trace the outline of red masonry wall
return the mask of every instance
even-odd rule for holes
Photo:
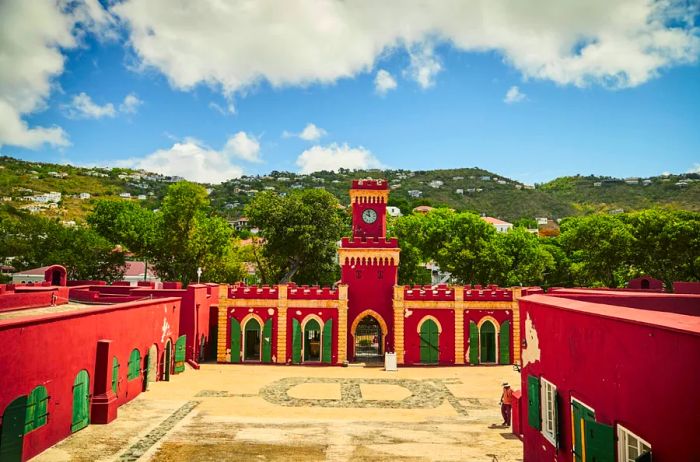
[[[455,351],[454,344],[454,330],[455,316],[453,310],[412,309],[409,317],[405,318],[404,331],[405,354],[404,359],[405,364],[420,364],[420,337],[418,327],[425,318],[430,316],[438,320],[442,329],[438,337],[439,364],[453,364]]]
[[[695,440],[700,404],[696,365],[700,363],[700,321],[697,317],[670,313],[660,313],[650,316],[648,311],[601,305],[540,295],[521,299],[521,328],[528,347],[523,350],[522,388],[524,449],[524,461],[529,462],[547,460],[572,461],[572,446],[570,401],[573,397],[594,409],[597,421],[612,426],[619,424],[651,443],[654,462],[700,461],[700,449]],[[527,382],[528,374],[542,377],[556,385],[559,395],[560,448],[556,448],[527,422]],[[630,314],[636,318],[664,320],[677,325],[676,329],[651,325],[637,321],[611,318],[587,312],[598,310]],[[529,332],[525,327],[530,321],[533,327]]]
[[[103,307],[86,308],[81,310],[27,319],[16,319],[0,321],[0,363],[2,370],[0,377],[0,414],[17,396],[28,395],[37,385],[45,385],[50,397],[48,404],[48,423],[24,436],[23,456],[25,460],[34,456],[69,435],[72,416],[72,389],[76,374],[84,368],[90,376],[90,391],[94,393],[97,342],[102,339],[112,339],[110,356],[116,356],[120,364],[117,406],[125,403],[139,394],[143,386],[143,376],[127,382],[128,362],[131,351],[137,347],[141,353],[141,370],[149,348],[153,344],[157,345],[159,357],[163,354],[166,340],[175,341],[179,328],[180,298],[164,298]],[[111,358],[106,380],[111,384]]]

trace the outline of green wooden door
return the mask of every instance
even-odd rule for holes
[[[310,319],[305,325],[303,334],[304,354],[304,361],[315,362],[321,362],[321,328],[319,322],[314,319]]]
[[[297,319],[292,319],[292,362],[296,364],[301,363],[301,355],[302,337],[301,325]]]
[[[511,364],[510,355],[510,321],[506,320],[501,325],[501,329],[499,333],[499,364]]]
[[[268,319],[264,324],[263,330],[262,347],[262,361],[265,363],[272,363],[272,319]]]
[[[539,377],[532,376],[528,376],[528,422],[531,427],[538,430],[541,430],[541,415],[540,392],[540,382]]]
[[[3,414],[1,431],[0,436],[0,461],[5,462],[20,462],[22,459],[23,441],[27,400],[27,396],[20,396],[11,402],[6,408]]]
[[[479,363],[479,334],[477,325],[474,321],[470,321],[469,328],[469,360],[470,364],[474,365]]]
[[[433,320],[429,319],[422,323],[420,330],[420,362],[426,364],[434,364],[438,362],[439,354],[439,335],[436,323]]]
[[[241,327],[239,321],[232,317],[230,320],[230,359],[231,363],[239,363],[241,360]]]
[[[605,425],[588,419],[583,419],[585,439],[584,447],[585,455],[584,462],[615,462],[615,443],[614,430],[612,426]]]
[[[112,376],[112,380],[111,382],[112,390],[116,396],[118,392],[119,365],[118,359],[115,355],[113,358]]]
[[[73,410],[71,432],[75,432],[87,426],[89,422],[90,389],[88,372],[82,369],[76,376],[73,387]]]
[[[572,408],[572,432],[573,444],[574,462],[583,462],[583,455],[582,432],[584,424],[582,421],[583,419],[595,421],[595,414],[594,412],[577,401],[572,400],[571,404]]]
[[[330,364],[332,360],[332,343],[333,337],[332,332],[333,320],[329,318],[324,325],[322,337],[322,362]]]
[[[480,332],[480,363],[496,363],[496,343],[495,339],[496,334],[495,327],[490,321],[486,321],[481,325]]]
[[[175,346],[175,363],[174,372],[175,374],[179,373],[184,372],[185,368],[186,350],[186,335],[181,335],[177,340]]]

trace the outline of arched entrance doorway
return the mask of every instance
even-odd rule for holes
[[[426,318],[420,325],[419,329],[420,343],[420,362],[423,364],[437,364],[439,360],[439,328],[436,322],[430,318]]]
[[[496,363],[496,329],[493,323],[487,320],[482,323],[480,329],[480,363]]]
[[[246,323],[244,327],[244,343],[243,347],[244,355],[244,361],[261,361],[261,340],[262,340],[260,323],[254,318],[250,318]]]
[[[382,360],[384,337],[382,327],[378,320],[373,315],[366,315],[358,322],[354,330],[354,344],[355,360],[369,362]]]
[[[319,323],[316,319],[311,319],[306,322],[303,332],[304,345],[304,362],[321,362],[321,327]]]
[[[145,387],[147,390],[149,382],[154,382],[157,380],[158,368],[158,352],[157,347],[154,343],[149,349],[147,358],[146,371],[146,376]]]
[[[27,396],[20,396],[10,403],[6,408],[2,416],[2,424],[0,436],[0,460],[11,462],[19,462],[22,460],[23,442],[27,401]]]
[[[168,339],[165,346],[163,370],[164,381],[169,381],[171,372],[172,354],[171,350],[172,346],[170,339]]]

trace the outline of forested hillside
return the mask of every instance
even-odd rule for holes
[[[398,206],[406,213],[418,205],[442,206],[485,214],[510,221],[536,217],[560,218],[597,212],[625,212],[656,207],[700,211],[700,174],[688,174],[629,179],[591,176],[561,177],[544,184],[528,185],[479,168],[464,168],[424,171],[384,170],[321,172],[308,175],[274,171],[265,176],[245,176],[217,185],[207,185],[213,207],[228,219],[242,216],[244,207],[258,193],[267,190],[282,194],[298,189],[316,188],[328,190],[343,203],[348,204],[348,188],[353,178],[386,178],[391,184],[391,204]],[[179,179],[146,172],[120,168],[85,168],[23,161],[3,156],[0,160],[0,196],[4,204],[19,209],[35,205],[32,211],[70,221],[81,221],[91,209],[94,200],[101,197],[128,195],[125,199],[139,201],[150,209],[158,207],[168,185]],[[34,196],[59,191],[62,196],[55,206],[35,204]]]

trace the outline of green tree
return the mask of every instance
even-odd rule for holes
[[[135,202],[122,200],[109,200],[103,199],[96,202],[92,212],[87,216],[87,221],[95,231],[112,242],[123,246],[130,251],[142,257],[146,256],[152,252],[155,241],[156,220],[153,212],[144,208]]]
[[[597,214],[584,217],[568,218],[562,222],[560,240],[572,263],[571,270],[574,277],[574,283],[578,285],[595,286],[619,287],[629,278],[631,269],[630,260],[635,239],[627,225],[618,216]]]
[[[398,238],[401,251],[399,262],[398,274],[399,284],[416,284],[421,285],[430,284],[431,280],[430,271],[426,269],[425,265],[427,262],[421,251],[421,247],[422,227],[425,220],[423,215],[411,214],[390,220],[387,232],[388,235]]]
[[[635,276],[646,274],[664,281],[667,289],[671,289],[673,281],[686,280],[698,280],[700,276],[700,213],[655,209],[650,209],[626,215],[623,219],[630,227],[635,238],[634,251],[631,255],[631,259],[636,271]]]
[[[291,193],[284,198],[268,192],[258,194],[245,209],[251,226],[259,228],[263,246],[257,257],[257,263],[263,282],[270,283],[294,281],[303,284],[330,284],[337,280],[339,274],[335,258],[337,250],[336,244],[342,235],[344,228],[344,211],[339,209],[337,198],[324,190],[311,189]]]
[[[189,182],[181,181],[170,186],[164,198],[160,212],[156,215],[154,248],[151,254],[156,270],[163,279],[181,281],[185,286],[197,278],[197,268],[202,268],[205,280],[211,280],[215,277],[222,277],[230,281],[242,276],[241,264],[236,262],[232,229],[225,220],[212,214],[207,193],[204,187]]]
[[[490,254],[497,257],[490,259],[492,271],[490,281],[503,286],[525,285],[526,286],[539,285],[544,282],[546,273],[555,268],[555,261],[552,255],[540,243],[539,238],[520,226],[506,233],[497,233],[492,242],[494,251]]]

